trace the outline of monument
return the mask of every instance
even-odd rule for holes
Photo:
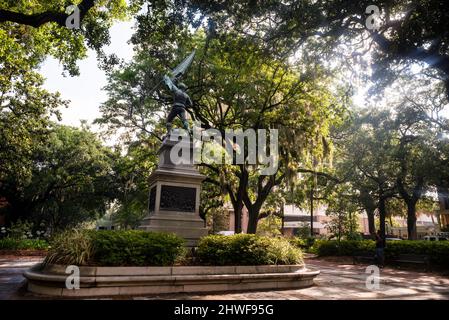
[[[193,104],[185,91],[187,87],[183,84],[178,82],[179,77],[184,73],[192,61],[194,56],[193,51],[180,65],[171,72],[171,77],[165,75],[163,81],[173,94],[173,105],[166,121],[167,133],[158,152],[159,161],[157,169],[153,172],[149,179],[150,188],[149,195],[148,215],[142,221],[140,228],[149,231],[156,231],[173,232],[186,239],[188,247],[195,247],[200,237],[207,235],[207,229],[204,221],[199,215],[201,184],[206,177],[199,173],[193,162],[193,143],[188,124],[185,117],[185,109]],[[177,115],[180,119],[185,130],[172,129],[172,122]]]

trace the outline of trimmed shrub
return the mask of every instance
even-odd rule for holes
[[[387,242],[387,246],[385,250],[385,254],[387,259],[395,258],[400,254],[412,254],[429,255],[431,263],[444,266],[449,266],[449,241],[426,241],[422,240],[414,241],[404,240],[402,241],[395,241]]]
[[[175,234],[129,230],[130,231],[97,231],[93,240],[93,246],[94,252],[93,259],[97,264],[111,266],[127,265],[140,266],[149,265],[162,266],[173,265],[177,259],[181,257],[184,250],[184,240]]]
[[[201,264],[212,265],[255,265],[298,264],[302,264],[302,254],[300,250],[292,245],[287,239],[281,238],[272,238],[250,234],[237,234],[232,236],[214,235],[207,236],[200,239],[196,253],[197,257]]]
[[[438,265],[449,266],[449,241],[424,241],[418,240],[412,241],[404,240],[402,241],[388,241],[385,250],[385,255],[386,259],[394,259],[400,254],[412,254],[429,255],[431,262]],[[315,242],[312,251],[320,256],[352,256],[370,253],[374,254],[375,248],[375,242],[370,240],[354,241],[348,241],[321,240]]]
[[[331,240],[316,240],[311,250],[313,252],[320,256],[349,256],[360,255],[374,252],[375,248],[375,241],[365,240],[358,241],[356,240],[345,240],[341,241]]]
[[[83,230],[79,231],[73,230],[64,233],[56,237],[52,243],[52,247],[45,261],[47,263],[86,265],[119,266],[163,266],[172,265],[184,254],[184,240],[174,234],[131,230],[123,231],[101,231]]]
[[[0,250],[47,250],[49,246],[49,245],[46,240],[27,239],[23,239],[3,238],[5,239],[0,239]]]

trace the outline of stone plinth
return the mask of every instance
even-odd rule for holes
[[[158,167],[152,174],[149,179],[150,188],[149,197],[148,215],[142,221],[140,228],[147,231],[154,231],[173,232],[186,239],[186,245],[190,247],[196,246],[198,239],[203,236],[207,235],[207,229],[204,220],[200,218],[199,213],[201,186],[205,176],[199,173],[192,160],[193,154],[193,149],[190,137],[178,137],[177,133],[171,135],[165,139],[158,153],[159,159]]]

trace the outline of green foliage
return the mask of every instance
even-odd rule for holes
[[[379,29],[374,35],[366,26],[368,15],[364,15],[366,8],[374,3],[369,0],[354,1],[348,0],[313,1],[307,0],[299,2],[265,1],[255,3],[251,1],[240,1],[212,2],[204,0],[196,0],[194,9],[208,14],[204,16],[216,22],[215,31],[224,33],[237,32],[248,34],[247,30],[252,30],[250,38],[259,39],[265,50],[275,52],[280,55],[286,55],[297,51],[298,47],[305,49],[304,56],[319,56],[322,60],[331,61],[335,58],[343,58],[342,62],[350,68],[356,63],[360,63],[361,57],[366,56],[366,48],[370,48],[369,53],[373,62],[373,79],[377,81],[377,87],[388,85],[394,79],[398,71],[416,64],[416,60],[427,64],[445,77],[448,73],[447,62],[449,47],[448,34],[442,31],[447,29],[448,14],[445,10],[446,3],[442,1],[403,0],[391,1],[379,1],[375,3],[380,10]],[[259,23],[276,16],[276,23]],[[362,59],[362,68],[370,70]],[[449,82],[445,80],[447,89]],[[350,19],[352,23],[345,23]],[[429,72],[430,76],[435,76]]]
[[[87,265],[92,258],[94,253],[93,250],[92,238],[93,234],[91,231],[85,230],[74,229],[72,230],[68,230],[56,235],[52,240],[50,249],[48,254],[43,263],[55,264],[79,265]]]
[[[385,253],[386,259],[392,259],[396,257],[400,254],[412,254],[429,255],[432,263],[439,265],[449,266],[449,242],[445,241],[411,241],[405,240],[403,241],[387,241],[387,245],[385,249]],[[375,246],[375,242],[370,240],[356,241],[340,241],[318,240],[313,247],[313,252],[321,256],[352,256],[364,254],[374,254]]]
[[[212,235],[204,237],[200,240],[196,254],[201,264],[214,265],[261,265],[284,264],[298,264],[302,263],[302,256],[301,251],[293,246],[285,238],[272,238],[248,234],[237,234],[230,236]]]
[[[32,237],[32,233],[33,223],[28,221],[23,221],[19,219],[16,223],[12,223],[10,227],[6,229],[6,234],[8,238],[17,239],[21,239],[28,238]]]
[[[344,241],[326,240],[317,240],[312,248],[312,251],[320,256],[348,256],[365,254],[369,253],[373,253],[375,249],[375,245],[374,241],[367,240],[365,241],[343,240]]]
[[[221,207],[223,208],[216,208],[208,210],[208,215],[207,213],[206,218],[207,226],[209,227],[209,231],[212,235],[221,231],[228,230],[229,226],[229,217],[228,212],[225,208]]]
[[[0,227],[0,237],[5,237],[13,239],[33,239],[37,240],[42,239],[47,239],[51,236],[49,232],[44,223],[37,225],[30,221],[18,219],[16,222],[12,222],[9,227]]]
[[[27,239],[2,238],[4,239],[0,239],[0,250],[46,250],[49,248],[49,244],[46,240],[28,239]]]
[[[298,237],[304,239],[309,239],[310,237],[311,230],[310,229],[310,225],[309,223],[301,222],[299,226],[296,231],[296,237]]]
[[[184,240],[174,234],[150,232],[132,230],[120,231],[103,231],[81,230],[73,230],[62,233],[52,242],[52,246],[46,261],[48,263],[86,265],[117,266],[163,266],[172,265],[184,255]]]
[[[306,242],[306,240],[300,237],[290,237],[292,238],[288,238],[289,242],[293,245],[299,248],[304,249],[307,247]]]
[[[313,247],[314,243],[315,243],[316,239],[312,237],[290,237],[292,238],[288,238],[289,242],[293,245],[303,250],[309,251],[310,248]]]
[[[141,135],[139,141],[130,144],[126,154],[121,157],[118,153],[113,162],[114,180],[116,190],[115,194],[117,202],[112,208],[112,220],[123,229],[136,228],[147,211],[149,187],[148,182],[149,175],[151,174],[157,163],[156,151],[158,150],[159,145],[154,137]]]
[[[280,236],[281,234],[282,220],[281,218],[274,215],[268,215],[268,216],[264,218],[259,220],[256,234],[264,236],[273,237]]]
[[[338,186],[335,191],[336,195],[329,199],[328,206],[326,210],[326,214],[330,219],[326,226],[332,236],[340,240],[343,236],[347,239],[354,237],[358,228],[358,219],[359,207],[352,199],[344,194],[345,190],[347,192],[344,187]]]
[[[52,230],[75,226],[78,223],[88,219],[94,219],[105,213],[108,202],[115,198],[116,191],[113,179],[114,175],[112,165],[115,155],[108,148],[103,146],[96,135],[84,127],[80,129],[67,126],[52,124],[47,133],[45,141],[35,141],[32,153],[28,156],[30,175],[26,181],[14,179],[8,180],[7,184],[0,184],[0,194],[4,194],[11,207],[6,209],[11,222],[22,217],[38,225],[45,221],[46,226]]]
[[[413,241],[406,240],[404,241],[395,241],[387,242],[387,246],[385,250],[386,259],[395,257],[399,254],[417,254],[426,255],[430,256],[430,261],[435,264],[440,265],[449,266],[449,241],[423,241],[425,240]]]
[[[124,265],[131,265],[140,266],[149,265],[162,266],[173,265],[178,258],[183,254],[183,248],[184,240],[174,234],[130,230],[128,231],[97,231],[93,240],[94,254],[93,258],[96,264],[113,266]]]
[[[323,160],[329,153],[331,146],[327,139],[331,126],[339,123],[342,110],[342,104],[331,89],[332,79],[322,66],[290,62],[275,55],[268,54],[260,48],[259,43],[233,33],[216,38],[202,27],[194,31],[186,25],[170,23],[170,10],[162,10],[153,15],[139,16],[138,28],[132,39],[137,48],[134,60],[111,74],[107,84],[108,100],[101,106],[102,118],[95,120],[112,131],[124,128],[142,137],[149,134],[162,135],[160,116],[161,106],[167,112],[171,100],[165,97],[162,86],[156,90],[150,91],[160,80],[160,74],[167,71],[166,65],[171,65],[195,48],[197,52],[196,57],[184,82],[188,85],[194,105],[189,112],[192,118],[202,122],[204,128],[214,128],[223,133],[225,129],[241,130],[252,129],[279,129],[279,150],[280,156],[279,170],[273,175],[260,175],[260,169],[265,165],[259,164],[254,166],[208,165],[205,171],[210,180],[205,190],[201,206],[203,216],[210,206],[220,204],[220,198],[225,192],[229,194],[234,209],[237,214],[244,203],[251,217],[248,232],[256,232],[260,210],[278,185],[282,185],[288,177],[297,176],[295,171],[301,167],[313,167],[309,156],[313,153],[317,162]],[[210,188],[211,183],[221,187],[217,190]],[[176,21],[183,22],[183,17],[176,16]],[[128,112],[132,106],[135,111],[131,116]],[[203,203],[213,197],[218,200]],[[174,32],[167,34],[167,29]],[[163,37],[157,32],[163,32]]]
[[[347,234],[346,235],[346,240],[362,240],[363,238],[362,234],[358,232],[351,232]]]
[[[43,60],[47,55],[51,55],[60,61],[65,69],[72,75],[78,74],[77,61],[86,57],[87,49],[89,48],[97,51],[100,57],[104,56],[101,48],[109,43],[110,38],[108,30],[114,21],[123,20],[132,12],[136,10],[135,1],[131,1],[129,6],[125,0],[96,0],[94,5],[86,14],[83,19],[79,30],[65,28],[65,22],[56,21],[43,24],[38,27],[30,27],[30,19],[24,18],[20,24],[7,21],[0,23],[0,34],[1,43],[15,42],[18,48],[10,58],[17,61],[28,61],[32,67]],[[81,0],[70,2],[59,0],[37,1],[5,1],[0,1],[1,9],[29,15],[39,13],[64,14],[65,9],[70,3],[79,4]],[[1,33],[4,33],[4,39],[1,39]]]

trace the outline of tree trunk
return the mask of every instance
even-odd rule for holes
[[[250,234],[255,234],[257,230],[257,227],[259,219],[260,211],[263,203],[266,198],[266,195],[259,197],[257,201],[252,205],[247,205],[249,219],[248,220],[247,233]]]
[[[411,195],[408,194],[401,179],[398,178],[397,181],[398,190],[402,198],[405,202],[407,206],[407,220],[408,240],[417,240],[416,215],[416,202],[420,199],[422,195],[422,191],[424,183],[424,178],[418,177],[412,193]]]
[[[234,206],[234,227],[235,233],[241,233],[242,231],[242,216],[243,206],[243,202],[240,202]]]
[[[259,211],[258,209],[256,213],[255,207],[250,209],[248,209],[248,213],[249,217],[248,221],[247,232],[249,234],[255,234],[257,230],[258,218],[260,209]]]
[[[417,222],[416,213],[416,202],[414,201],[408,201],[407,204],[407,221],[408,239],[411,240],[416,240],[417,238],[417,233],[416,220]]]
[[[243,201],[244,192],[248,187],[248,177],[247,172],[243,171],[239,180],[239,185],[237,190],[235,194],[232,188],[228,183],[226,186],[234,211],[234,233],[242,233],[242,213],[244,204]]]
[[[366,210],[368,221],[369,233],[372,235],[376,233],[375,226],[375,218],[374,209],[368,209]]]
[[[384,238],[385,238],[385,222],[386,212],[385,199],[381,198],[379,201],[378,207],[379,211],[379,220],[381,236]]]
[[[368,224],[369,232],[372,236],[376,233],[375,226],[375,211],[377,207],[376,201],[375,200],[371,194],[367,190],[362,188],[360,192],[360,201],[366,212],[368,220]]]

